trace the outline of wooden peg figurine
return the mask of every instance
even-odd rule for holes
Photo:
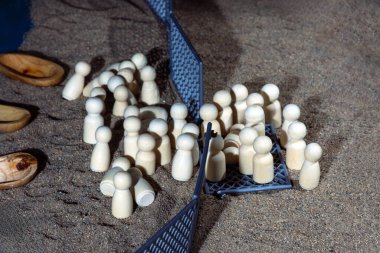
[[[271,182],[274,178],[274,162],[272,154],[270,152],[272,147],[272,143],[269,137],[265,136],[260,136],[256,138],[253,144],[253,147],[257,154],[253,158],[253,179],[256,183],[263,184]]]
[[[311,143],[306,146],[305,151],[305,160],[302,166],[300,173],[299,179],[299,183],[302,188],[306,190],[311,190],[317,187],[319,183],[320,177],[320,168],[319,161],[322,155],[322,149],[319,144],[315,143]]]
[[[306,142],[304,140],[304,136],[305,138],[307,132],[306,127],[303,123],[296,121],[292,123],[291,123],[288,129],[288,136],[289,138],[286,147],[286,164],[289,169],[294,170],[300,170],[304,162],[304,155],[306,146]]]
[[[129,189],[132,185],[132,176],[126,171],[121,171],[116,173],[114,177],[114,181],[115,191],[112,200],[112,215],[116,218],[121,219],[128,218],[133,212],[133,198],[130,189]]]

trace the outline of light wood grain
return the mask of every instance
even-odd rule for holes
[[[2,156],[0,156],[0,190],[8,189],[18,187],[24,185],[29,182],[33,178],[37,171],[38,165],[37,159],[33,156],[27,153],[17,152],[19,153],[14,153]]]
[[[62,81],[64,73],[64,69],[59,65],[51,61],[34,56],[25,54],[15,53],[10,53],[6,54],[0,54],[0,72],[10,78],[21,81],[25,83],[30,84],[36,86],[53,86],[58,84]]]

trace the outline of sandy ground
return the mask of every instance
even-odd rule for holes
[[[268,193],[228,196],[221,200],[204,194],[192,252],[380,252],[379,188],[380,116],[380,57],[379,42],[380,5],[378,1],[255,1],[249,0],[227,1],[174,1],[174,12],[204,62],[205,101],[210,101],[215,91],[240,82],[246,84],[251,92],[258,91],[263,84],[271,82],[278,84],[281,92],[280,99],[281,104],[296,103],[301,107],[301,119],[308,127],[307,142],[318,142],[325,151],[321,160],[322,176],[320,186],[312,191],[302,191],[297,183],[298,173],[291,173],[294,189]],[[0,76],[1,87],[0,102],[22,105],[33,112],[35,118],[28,126],[18,132],[0,135],[2,155],[26,149],[40,160],[40,172],[34,180],[24,187],[0,192],[0,252],[133,252],[190,200],[195,180],[184,183],[175,182],[170,175],[170,167],[161,168],[149,179],[157,192],[157,199],[150,207],[137,209],[128,220],[116,220],[110,213],[111,199],[103,196],[98,187],[102,174],[90,172],[89,165],[92,146],[81,142],[85,98],[69,102],[60,98],[63,86],[44,88],[32,87]],[[92,63],[94,75],[107,64],[130,57],[140,51],[148,54],[150,62],[157,68],[163,101],[169,104],[174,101],[167,79],[168,64],[165,29],[161,26],[143,1],[57,1],[37,0],[32,3],[33,29],[27,34],[21,50],[51,57],[65,66],[70,76],[73,72],[72,67],[81,59]],[[107,117],[105,121],[115,129],[111,147],[114,157],[120,155],[122,130],[119,118]]]

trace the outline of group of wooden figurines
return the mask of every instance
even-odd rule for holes
[[[87,114],[84,120],[83,141],[90,144],[95,144],[91,157],[90,166],[91,170],[97,172],[106,172],[101,184],[101,192],[108,196],[113,196],[119,203],[121,198],[129,199],[131,195],[124,192],[133,189],[135,201],[140,206],[146,206],[153,202],[155,197],[153,189],[143,177],[153,175],[157,167],[171,164],[172,177],[179,181],[187,181],[192,177],[194,167],[199,163],[199,153],[198,136],[204,137],[206,126],[210,122],[215,135],[210,140],[205,170],[207,180],[215,182],[225,179],[227,164],[238,164],[240,173],[250,175],[256,183],[263,184],[271,182],[274,177],[273,157],[271,151],[273,144],[270,138],[265,135],[265,124],[270,123],[276,128],[280,128],[279,134],[281,146],[286,149],[286,163],[289,169],[300,170],[300,185],[305,189],[313,189],[318,185],[320,172],[318,161],[323,152],[317,143],[307,145],[303,139],[306,134],[306,126],[298,120],[301,111],[297,105],[289,104],[281,112],[281,105],[278,100],[279,90],[275,84],[267,84],[262,87],[260,93],[249,93],[247,87],[242,84],[235,84],[229,89],[219,91],[214,94],[212,103],[203,104],[200,109],[200,116],[203,121],[199,128],[196,124],[187,122],[188,110],[184,103],[174,103],[170,108],[170,112],[160,105],[160,93],[155,81],[156,75],[155,69],[147,64],[147,59],[144,54],[136,53],[131,59],[112,64],[85,86],[85,77],[90,73],[91,67],[87,62],[78,62],[75,67],[75,73],[67,82],[62,93],[64,99],[73,100],[83,96],[88,97],[85,106]],[[112,111],[114,116],[123,118],[124,135],[123,140],[123,152],[125,157],[118,157],[111,165],[111,157],[109,143],[112,137],[112,129],[104,124],[105,99],[110,92],[115,100]],[[115,217],[124,218],[130,216],[130,211],[118,216],[119,205],[113,204],[112,211]],[[138,197],[136,193],[140,194],[145,193]]]
[[[273,144],[270,138],[265,135],[265,124],[271,123],[275,128],[279,128],[279,136],[281,147],[286,149],[285,157],[287,167],[292,170],[300,170],[299,181],[300,185],[303,189],[310,190],[318,186],[320,177],[320,171],[319,160],[322,155],[322,148],[316,143],[305,144],[304,138],[307,132],[305,124],[299,121],[300,109],[296,104],[287,104],[282,111],[279,99],[279,88],[274,84],[265,84],[258,93],[249,93],[247,87],[242,84],[235,84],[228,90],[221,90],[216,92],[213,97],[213,102],[202,105],[200,115],[203,121],[202,126],[203,134],[208,123],[212,122],[212,129],[218,135],[211,139],[209,155],[206,165],[206,178],[210,181],[216,182],[224,179],[227,165],[232,164],[238,164],[240,173],[252,176],[253,181],[260,184],[270,183],[274,177],[274,161],[271,152]]]

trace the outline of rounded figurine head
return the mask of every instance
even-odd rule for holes
[[[232,94],[234,101],[241,101],[246,99],[248,95],[248,90],[246,86],[242,84],[236,84],[231,87]]]
[[[106,96],[106,91],[101,87],[95,87],[91,89],[90,93],[90,97],[98,97],[104,100]]]
[[[122,61],[119,66],[119,72],[121,69],[125,69],[127,68],[131,70],[133,73],[136,69],[136,68],[135,64],[132,61],[128,60],[124,60],[126,61]]]
[[[176,145],[177,149],[189,151],[194,147],[195,143],[194,137],[188,133],[183,133],[178,136],[176,140]]]
[[[215,136],[217,137],[212,137],[210,140],[209,149],[210,153],[215,154],[219,152],[223,149],[224,145],[224,141],[222,137],[219,135]]]
[[[230,105],[232,101],[232,98],[230,92],[226,90],[220,90],[215,93],[213,97],[213,102],[217,104],[222,107],[226,107]]]
[[[141,127],[141,122],[139,118],[135,116],[130,116],[126,118],[123,123],[124,130],[128,133],[130,132],[134,133],[138,133],[140,131]]]
[[[114,91],[114,97],[116,101],[127,101],[127,100],[129,96],[128,88],[123,85],[121,85],[117,87],[116,88]]]
[[[297,121],[295,121],[289,125],[288,132],[289,139],[293,139],[298,140],[302,139],[306,136],[307,132],[307,130],[305,124],[301,122]]]
[[[112,137],[112,133],[110,128],[106,126],[102,126],[98,128],[97,129],[95,133],[95,138],[97,141],[98,142],[103,142],[108,143],[111,139]]]
[[[90,72],[91,70],[91,66],[87,63],[83,61],[78,62],[75,66],[75,72],[83,76],[87,76]]]
[[[174,119],[185,119],[187,117],[188,113],[188,111],[186,105],[182,103],[176,103],[172,105],[170,109],[170,116]]]
[[[155,140],[153,136],[147,133],[143,133],[145,134],[140,135],[137,142],[137,147],[138,145],[139,150],[147,152],[148,151],[152,151],[154,148],[156,144]]]
[[[98,80],[100,85],[106,85],[108,83],[109,79],[115,75],[112,71],[108,70],[103,72],[99,75]]]
[[[128,83],[131,83],[134,79],[134,74],[132,69],[128,68],[122,68],[124,69],[120,69],[117,73],[117,75],[119,75],[123,77]]]
[[[264,106],[264,99],[262,95],[258,93],[251,93],[247,98],[246,102],[247,106],[255,105]]]
[[[245,118],[247,123],[251,123],[255,124],[260,122],[264,122],[265,118],[265,114],[263,109],[261,106],[257,105],[252,105],[248,107],[247,108],[245,111]]]
[[[321,158],[322,154],[322,149],[320,145],[316,143],[311,143],[307,145],[305,149],[305,159],[311,162],[316,162]]]
[[[158,134],[159,136],[163,136],[167,134],[168,130],[168,125],[166,121],[162,119],[158,118],[154,119],[149,123],[148,131],[151,132]]]
[[[111,64],[105,69],[108,70],[112,70],[110,71],[115,70],[115,71],[119,70],[120,62],[116,62]]]
[[[132,56],[131,60],[134,64],[136,68],[136,69],[140,70],[141,69],[145,66],[147,65],[147,60],[146,56],[142,53],[137,53]]]
[[[118,75],[113,75],[115,76],[110,77],[107,83],[107,86],[109,90],[113,93],[118,86],[125,85],[125,80],[122,76]]]
[[[285,120],[291,121],[295,121],[299,119],[300,115],[300,109],[297,105],[293,104],[289,104],[285,106],[283,110],[283,116]]]
[[[278,99],[279,95],[279,88],[274,84],[265,84],[261,89],[261,93],[264,99],[266,105],[267,104],[271,103],[274,101]]]
[[[127,171],[131,166],[130,161],[125,157],[119,157],[115,158],[111,165],[111,168],[118,167],[125,171]]]
[[[91,97],[86,100],[85,108],[86,110],[89,114],[99,114],[103,111],[104,107],[104,103],[103,102],[100,98],[96,97]]]
[[[196,139],[198,137],[200,133],[200,129],[199,128],[196,124],[192,123],[188,123],[186,124],[185,124],[181,131],[181,133],[188,133],[192,134]]]
[[[144,67],[140,70],[140,78],[143,82],[154,81],[156,77],[156,73],[155,69],[151,66],[148,65]]]
[[[123,171],[117,172],[114,176],[113,180],[115,188],[121,190],[125,190],[129,189],[132,185],[132,181],[133,181],[132,177],[129,172]]]
[[[272,148],[272,142],[270,138],[266,136],[258,136],[253,143],[253,147],[256,152],[256,153],[261,154],[265,154],[270,152]]]
[[[245,127],[247,128],[242,129],[239,134],[239,137],[242,144],[245,145],[249,146],[253,145],[253,144],[255,140],[258,136],[258,134],[256,130],[250,127]]]
[[[139,115],[139,109],[138,107],[133,105],[128,105],[130,106],[127,106],[123,114],[124,119],[125,118],[129,118],[127,117],[133,116],[138,117]]]
[[[218,110],[216,106],[214,104],[206,103],[207,104],[203,104],[200,109],[200,117],[201,117],[203,121],[211,121],[216,119],[218,115]]]

